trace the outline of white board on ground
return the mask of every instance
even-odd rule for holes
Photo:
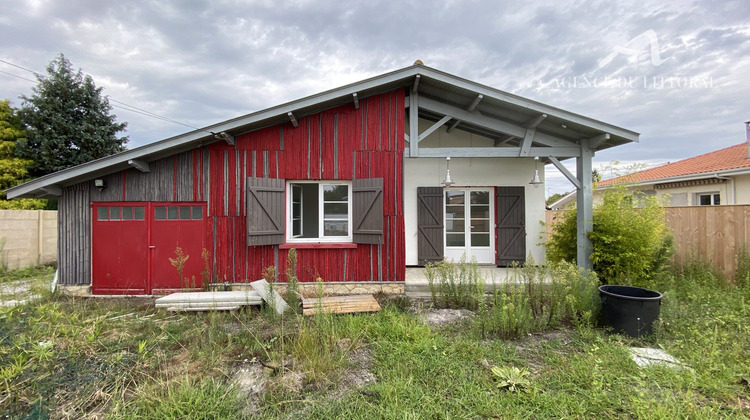
[[[260,295],[262,299],[268,303],[271,303],[271,297],[270,293],[271,289],[269,284],[266,280],[262,279],[250,283],[250,286]],[[276,310],[277,314],[283,314],[289,307],[285,300],[273,289],[273,303]]]

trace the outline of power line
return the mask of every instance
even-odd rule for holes
[[[0,73],[2,73],[11,76],[28,81],[32,82],[36,82],[37,81],[33,80],[20,76],[10,73],[4,71],[0,71]]]
[[[115,107],[137,113],[154,118],[188,127],[197,130],[201,130],[200,128],[189,125],[160,115],[144,109],[113,99],[107,95],[107,99],[112,102],[119,104],[124,106],[111,105]]]
[[[172,123],[213,134],[212,132],[204,130],[194,126],[177,121],[129,104],[113,99],[111,97],[107,96],[105,97],[110,101],[124,106],[111,105],[114,107],[136,113],[153,118]],[[1,59],[0,62],[23,70],[31,73],[41,78],[45,78],[45,76],[32,70]],[[21,79],[32,82],[37,82],[34,80],[29,79],[3,71],[0,71],[0,73],[6,74]]]
[[[29,69],[4,60],[0,59],[0,62],[4,63],[17,68],[30,72],[40,77],[44,77],[43,75],[39,73]]]

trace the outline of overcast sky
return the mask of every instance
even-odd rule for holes
[[[697,155],[746,141],[743,122],[750,119],[750,1],[558,1],[544,2],[488,0],[431,2],[423,1],[193,1],[15,0],[0,3],[0,77],[0,99],[10,99],[13,106],[21,106],[20,95],[31,95],[35,75],[12,65],[44,73],[46,65],[61,51],[78,68],[91,75],[112,101],[119,121],[127,121],[130,149],[192,129],[124,109],[124,103],[194,127],[204,126],[411,65],[417,59],[436,69],[641,133],[641,144],[627,145],[597,154],[594,165],[603,168],[613,161],[656,165]],[[547,169],[547,194],[572,189],[551,165]]]

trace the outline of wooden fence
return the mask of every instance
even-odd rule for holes
[[[57,259],[57,211],[39,210],[0,210],[0,256],[0,264],[9,269],[23,268],[31,265],[55,263]]]
[[[750,246],[750,205],[724,205],[714,206],[665,207],[666,223],[674,235],[675,251],[672,259],[674,264],[680,265],[696,258],[712,262],[724,275],[728,279],[734,279],[737,263],[737,252],[745,245]],[[546,212],[546,221],[548,228],[555,222],[555,218],[562,215],[563,210]]]

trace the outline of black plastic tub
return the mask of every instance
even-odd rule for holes
[[[599,289],[601,301],[601,317],[603,325],[610,327],[616,332],[624,333],[632,337],[639,337],[651,333],[653,324],[659,317],[661,301],[664,296],[658,292],[638,287],[615,285],[601,285]]]

